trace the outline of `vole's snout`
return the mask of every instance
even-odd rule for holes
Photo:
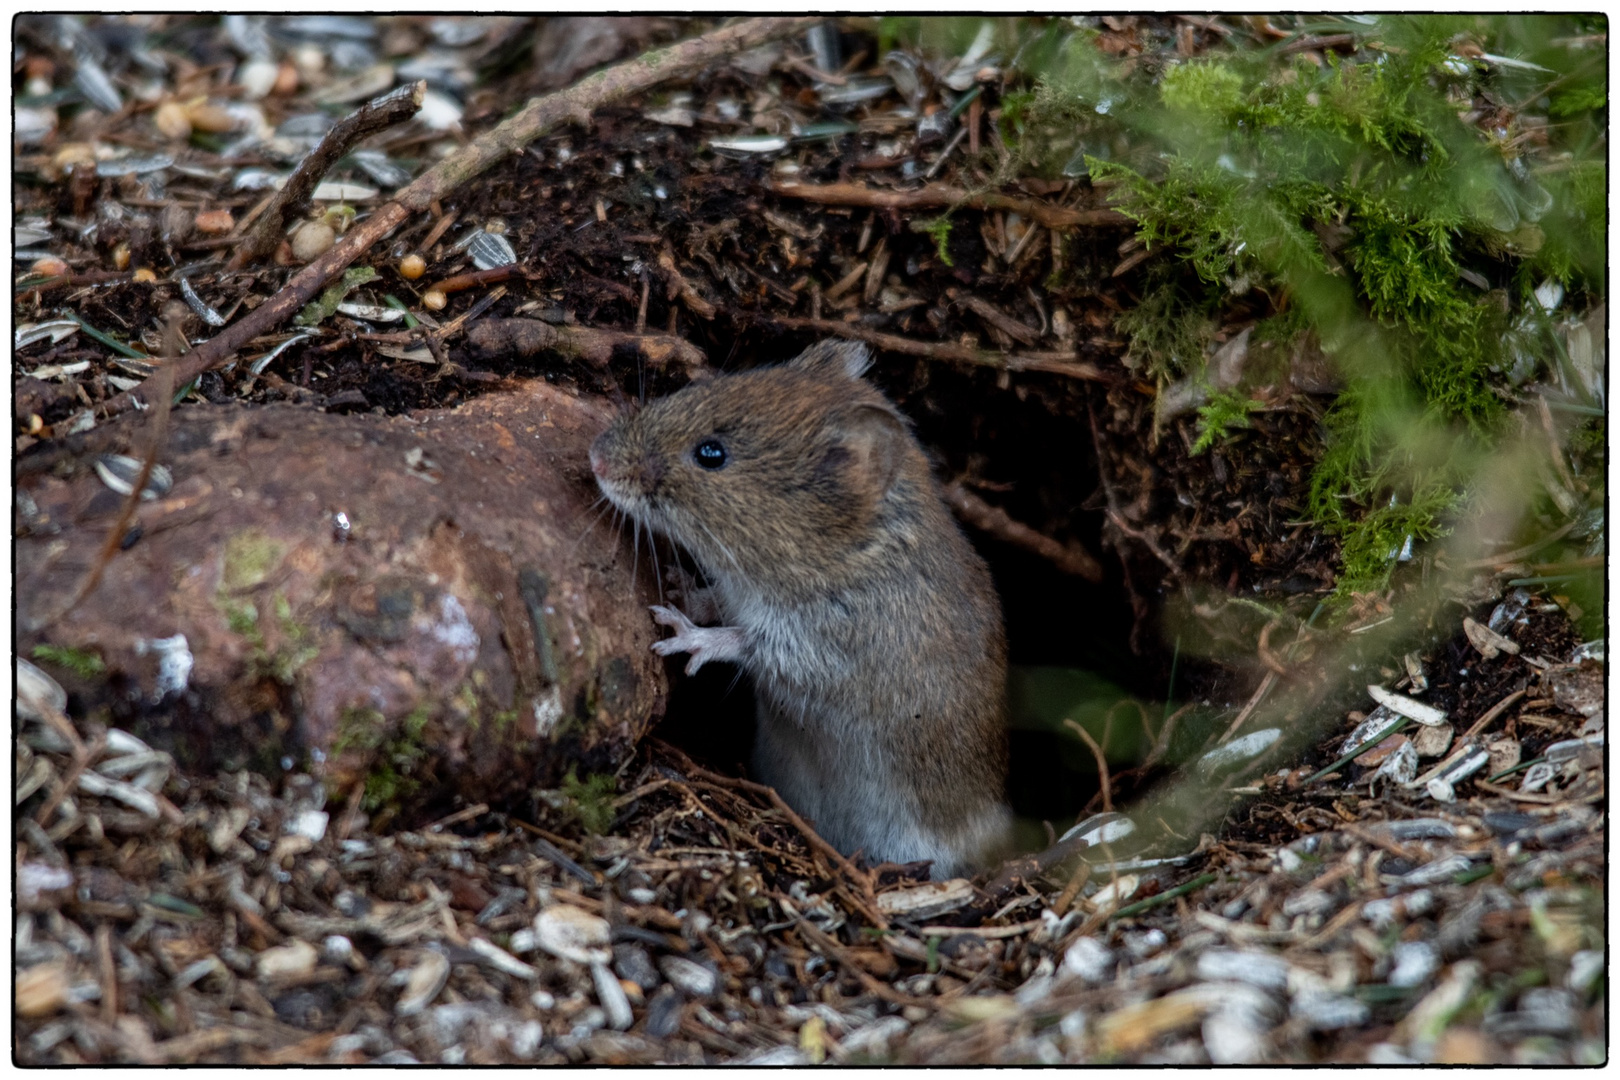
[[[622,441],[613,437],[613,431],[608,431],[597,437],[590,448],[589,459],[593,473],[606,490],[609,485],[615,490],[649,492],[656,488],[664,475],[665,467],[661,456],[651,452],[627,453]]]
[[[593,442],[589,451],[589,459],[593,473],[599,478],[604,477],[608,474],[610,465],[608,452],[609,432],[603,432]]]

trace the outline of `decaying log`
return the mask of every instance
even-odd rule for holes
[[[146,417],[131,415],[90,432],[42,472],[20,471],[16,547],[19,646],[27,656],[41,643],[105,665],[97,675],[59,663],[50,668],[88,710],[107,709],[110,718],[197,769],[308,767],[339,792],[364,779],[374,805],[395,794],[424,800],[439,792],[494,803],[555,780],[570,763],[583,772],[611,770],[662,713],[667,687],[663,666],[649,650],[656,629],[647,614],[652,574],[641,572],[635,590],[628,547],[607,523],[592,524],[596,494],[585,455],[591,438],[611,419],[605,405],[536,379],[515,392],[488,395],[457,409],[394,417],[326,414],[294,407],[201,406],[175,413],[160,461],[174,476],[171,490],[140,505],[136,541],[111,561],[100,583],[72,612],[56,617],[104,542],[124,500],[105,487],[93,465],[99,454],[139,452],[150,438]]]

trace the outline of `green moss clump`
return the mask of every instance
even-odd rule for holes
[[[420,788],[420,781],[411,774],[427,755],[423,740],[427,725],[432,715],[431,707],[423,703],[392,727],[378,710],[366,708],[346,708],[340,716],[338,732],[333,744],[334,754],[355,751],[371,755],[371,760],[364,782],[362,805],[369,813],[394,808]]]
[[[1249,417],[1252,412],[1264,407],[1264,403],[1230,391],[1214,395],[1207,404],[1199,407],[1198,436],[1191,449],[1191,454],[1198,455],[1207,451],[1219,441],[1225,441],[1235,429],[1247,429],[1252,426]]]
[[[603,835],[611,828],[616,812],[612,802],[616,792],[616,781],[611,774],[592,774],[582,781],[578,779],[574,770],[571,766],[562,782],[561,791],[582,828],[591,835]]]
[[[1206,346],[1201,326],[1230,298],[1261,290],[1290,333],[1312,333],[1346,387],[1324,418],[1328,447],[1312,476],[1310,511],[1318,526],[1343,538],[1339,597],[1383,586],[1407,542],[1441,536],[1470,486],[1472,465],[1500,436],[1515,389],[1559,364],[1559,340],[1532,294],[1547,281],[1564,287],[1571,307],[1601,301],[1604,288],[1606,73],[1601,51],[1575,48],[1575,17],[1393,16],[1341,23],[1357,40],[1350,59],[1327,54],[1321,66],[1274,50],[1245,50],[1152,70],[1104,57],[1082,30],[1053,52],[1031,105],[1017,112],[1029,154],[1040,154],[1033,133],[1060,120],[1071,125],[1088,150],[1084,169],[1138,225],[1138,239],[1177,258],[1158,270],[1142,303],[1117,321],[1131,342],[1127,362],[1163,382],[1198,373]],[[1460,119],[1482,89],[1497,99],[1532,102],[1551,94],[1545,147]],[[1248,415],[1234,396],[1201,409],[1200,449]],[[1531,64],[1466,61],[1464,41]]]
[[[1213,304],[1207,297],[1191,292],[1174,279],[1165,280],[1162,276],[1159,283],[1146,294],[1141,303],[1117,316],[1115,326],[1128,337],[1129,345],[1125,360],[1126,366],[1140,369],[1162,383],[1202,370],[1206,348],[1213,341],[1217,326],[1213,316]]]
[[[31,653],[33,659],[56,665],[81,678],[92,678],[105,672],[105,664],[100,654],[87,649],[40,644],[35,646]]]
[[[948,246],[952,230],[952,224],[947,214],[934,218],[918,220],[911,223],[911,230],[929,235],[934,241],[937,255],[945,266],[953,268],[955,264],[949,253]]]

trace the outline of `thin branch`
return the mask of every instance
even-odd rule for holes
[[[807,29],[821,17],[751,18],[658,50],[590,75],[570,88],[532,100],[524,109],[435,165],[365,220],[354,226],[334,247],[294,276],[277,294],[180,360],[175,376],[177,386],[228,361],[247,341],[272,329],[312,300],[329,282],[377,242],[467,180],[521,151],[523,147],[569,120],[586,123],[594,110],[672,79],[694,75],[716,60]],[[152,392],[151,379],[106,401],[103,415],[115,415],[131,408],[136,395]]]
[[[142,383],[140,387],[150,387],[152,416],[150,441],[139,472],[94,562],[65,606],[46,622],[54,622],[64,617],[80,604],[99,584],[106,569],[120,548],[149,482],[159,454],[167,441],[168,425],[175,385],[174,370],[181,361],[176,359],[165,362],[158,372]]]
[[[1054,206],[1034,199],[990,192],[974,193],[942,185],[931,185],[911,192],[872,188],[854,182],[818,185],[784,181],[771,184],[771,190],[777,194],[822,204],[904,210],[937,207],[967,207],[975,209],[1015,211],[1054,230],[1090,226],[1134,225],[1135,221],[1119,211],[1108,209],[1081,210]]]
[[[878,910],[871,875],[856,868],[845,856],[813,830],[781,797],[774,788],[745,779],[723,776],[694,765],[692,775],[723,786],[736,788],[764,796],[802,833],[811,844],[825,855],[861,888],[865,900],[860,905],[863,914],[879,929],[887,929],[888,923]]]
[[[1006,511],[985,501],[966,489],[958,480],[946,486],[944,490],[946,501],[961,519],[992,536],[1030,551],[1050,561],[1062,571],[1079,576],[1091,582],[1100,582],[1103,578],[1103,567],[1086,549],[1076,542],[1065,545],[1012,518]]]
[[[249,262],[274,250],[281,239],[287,220],[304,212],[318,183],[339,159],[364,138],[410,119],[421,109],[427,87],[424,79],[372,99],[336,123],[304,158],[261,214],[252,232],[234,253],[227,266],[228,271],[240,270]]]
[[[790,329],[803,329],[867,342],[888,351],[935,360],[960,362],[1009,371],[1038,371],[1065,375],[1084,380],[1108,382],[1112,380],[1093,364],[1078,360],[1073,352],[1041,354],[1009,354],[947,342],[926,342],[871,330],[856,325],[833,320],[795,317],[777,317],[772,320],[776,325]]]
[[[689,370],[704,368],[706,361],[705,353],[682,338],[659,334],[642,334],[581,326],[555,325],[534,319],[514,317],[481,320],[467,331],[467,342],[482,355],[524,359],[549,351],[605,369],[614,356],[631,349],[649,366],[660,369],[673,365]]]
[[[1109,772],[1104,752],[1091,735],[1078,723],[1066,717],[1063,722],[1065,726],[1072,728],[1093,752],[1099,771],[1104,812],[1112,812],[1111,787]]]
[[[1110,522],[1125,535],[1141,542],[1173,573],[1178,575],[1182,573],[1181,567],[1167,554],[1161,548],[1153,537],[1128,525],[1120,513],[1109,506],[1106,512]]]
[[[1269,670],[1251,698],[1219,740],[1217,745],[1226,744],[1248,719],[1275,684],[1278,678],[1276,672]]]

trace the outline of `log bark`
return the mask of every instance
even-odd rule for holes
[[[372,809],[407,799],[424,806],[450,794],[498,805],[555,780],[572,764],[581,772],[610,771],[661,715],[668,687],[662,663],[652,654],[651,573],[634,574],[627,545],[607,523],[591,524],[597,495],[587,462],[588,442],[612,419],[606,406],[537,380],[517,392],[487,395],[458,409],[397,417],[325,414],[292,407],[200,406],[176,412],[159,459],[174,475],[170,491],[139,506],[138,539],[109,563],[100,584],[65,616],[54,617],[93,561],[124,501],[103,486],[93,466],[98,454],[144,448],[150,436],[145,416],[128,416],[89,433],[46,472],[21,472],[16,546],[19,647],[26,656],[42,643],[101,660],[100,675],[41,662],[75,694],[75,712],[100,710],[195,770],[308,768],[338,794],[363,783]]]

